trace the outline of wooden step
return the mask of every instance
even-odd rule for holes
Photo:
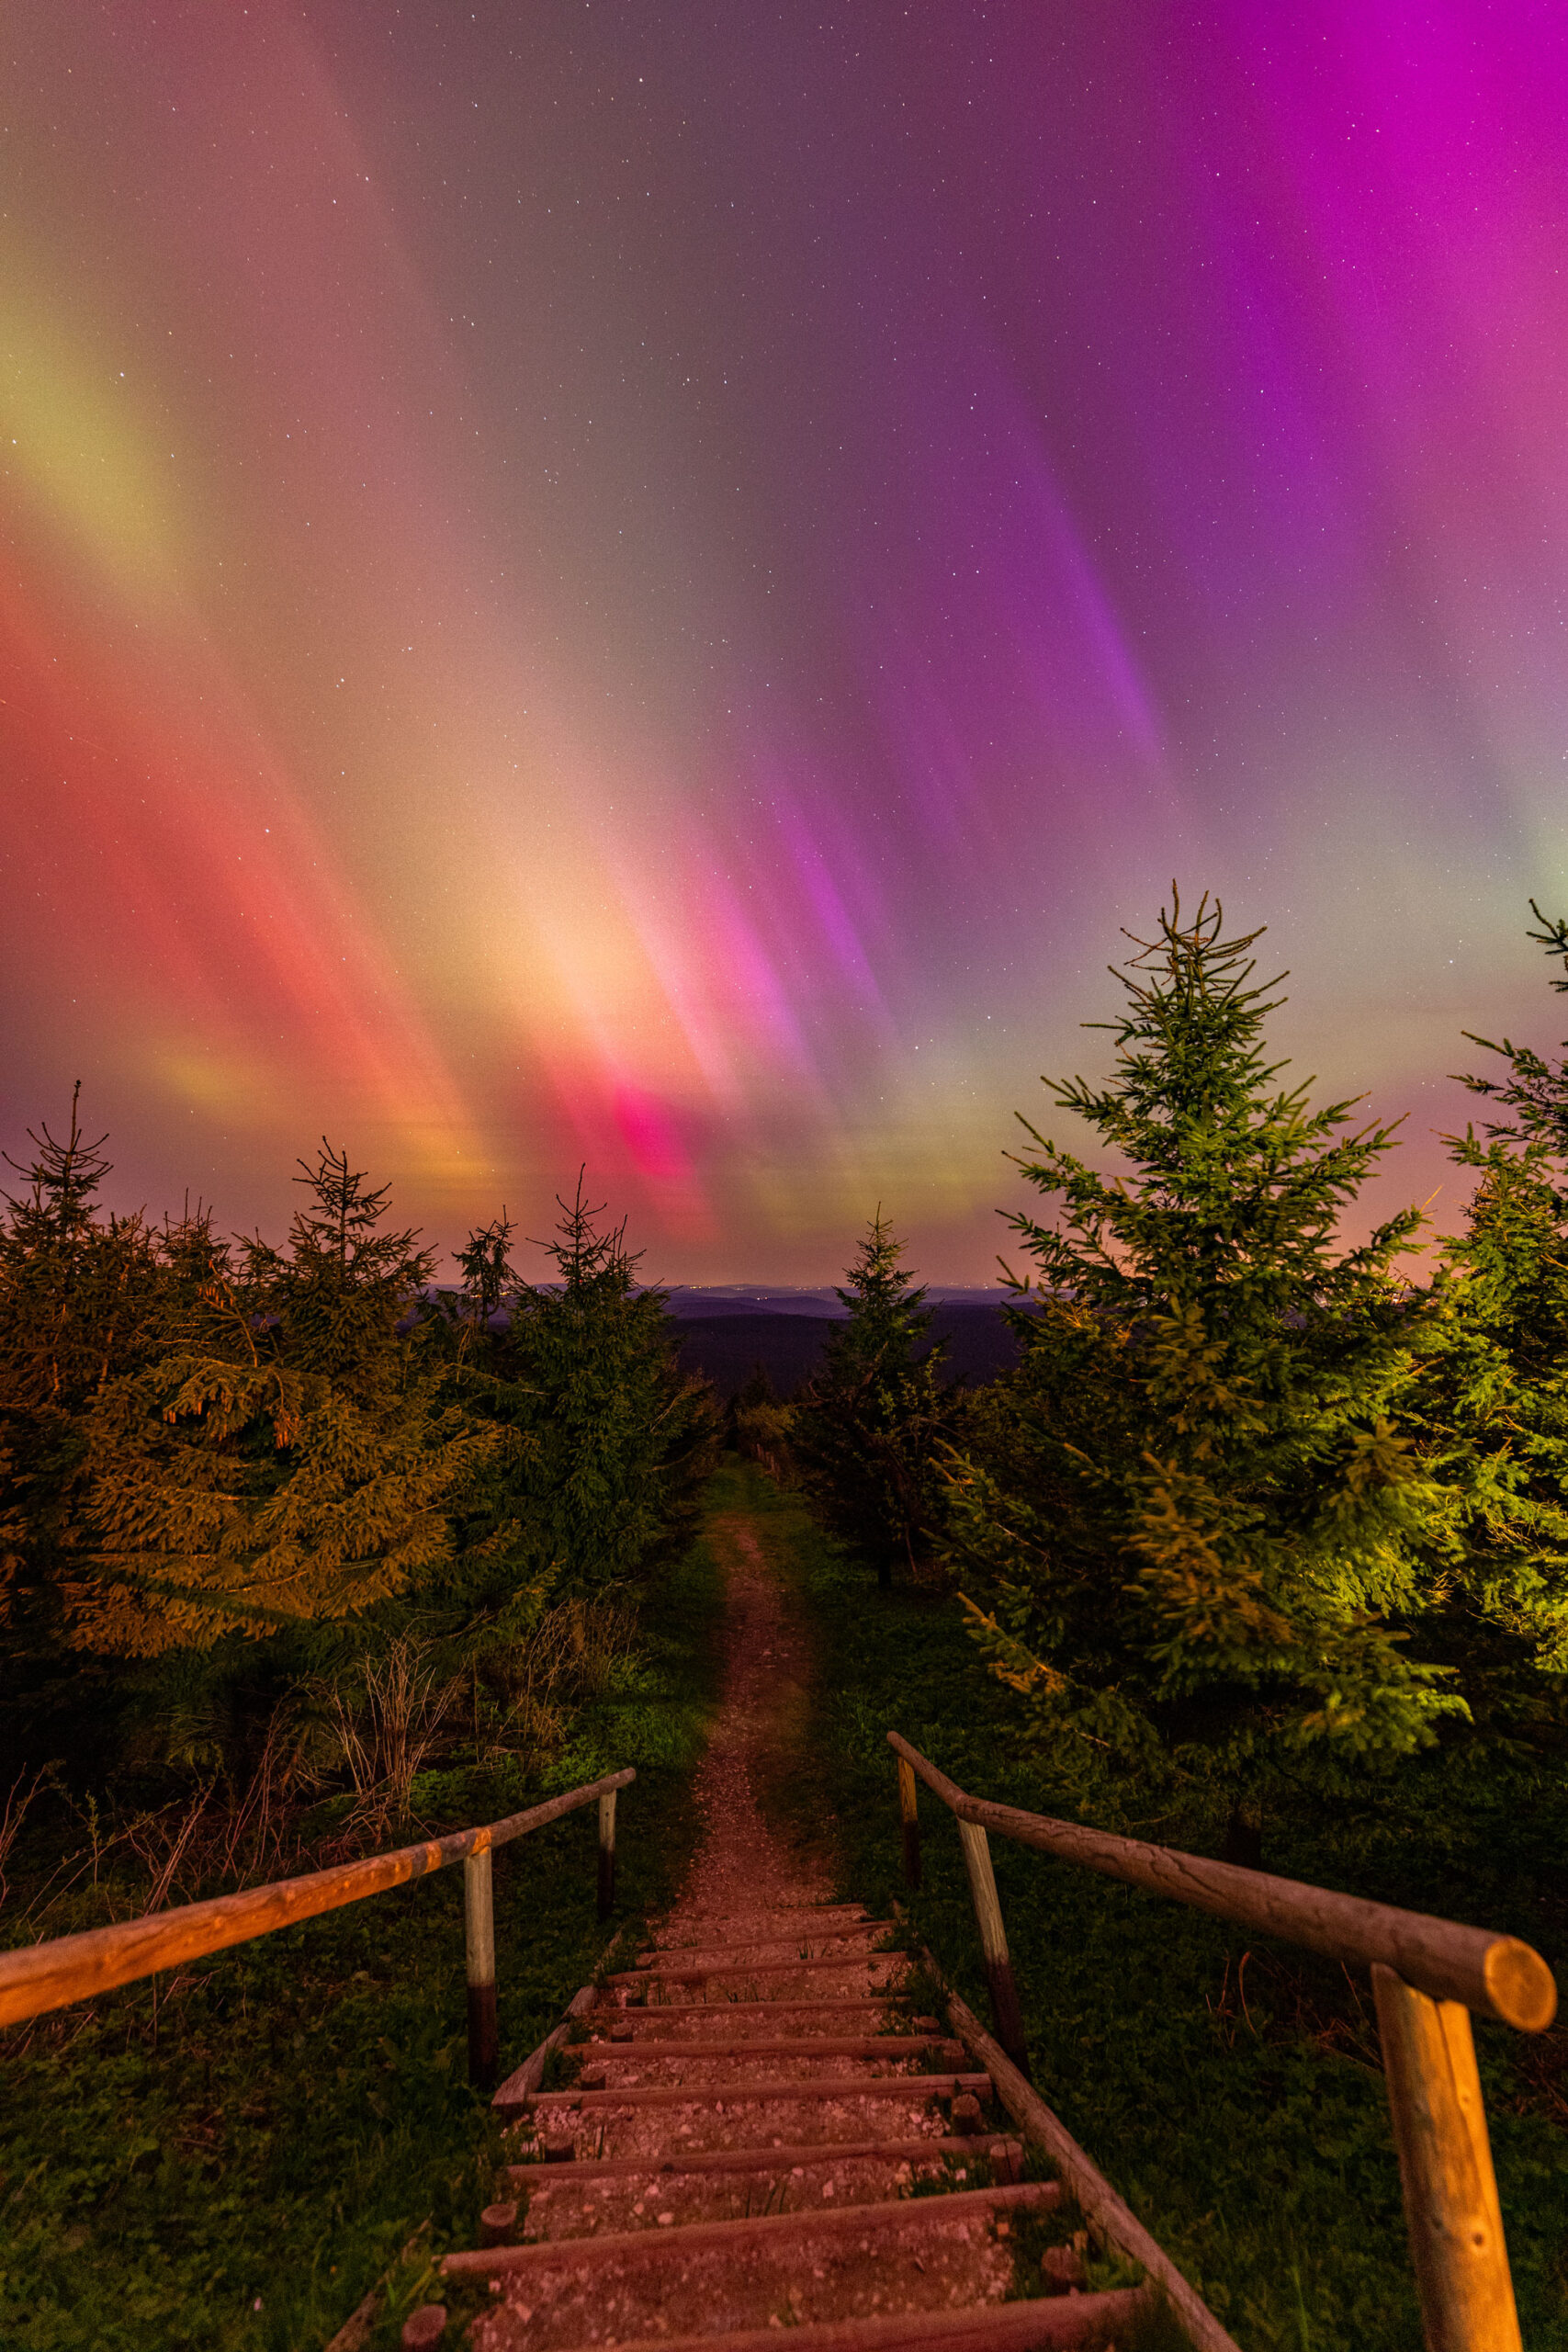
[[[823,2077],[808,2081],[736,2078],[730,2086],[689,2087],[677,2085],[591,2090],[564,2089],[534,2094],[528,2102],[529,2111],[547,2113],[580,2110],[585,2113],[625,2108],[661,2106],[725,2105],[888,2098],[907,2102],[917,2091],[927,2100],[967,2094],[988,2099],[993,2089],[988,2075],[969,2073],[922,2075],[870,2075]]]
[[[981,2134],[780,2146],[758,2146],[708,2152],[661,2160],[664,2172],[725,2173],[881,2157],[897,2161],[987,2154],[997,2145],[1015,2154],[1023,2144],[1015,2139]],[[570,2167],[536,2163],[514,2163],[505,2167],[513,2188],[569,2179],[593,2180],[647,2175],[660,2168],[643,2157],[585,2160]]]
[[[746,1931],[754,1934],[759,1921],[777,1923],[777,1933],[787,1933],[797,1924],[804,1929],[817,1928],[829,1932],[847,1927],[863,1927],[870,1922],[864,1905],[848,1905],[769,1908],[739,1913],[685,1914],[683,1923],[703,1932],[687,1938],[692,1941],[723,1940],[733,1933]],[[680,1943],[655,1938],[652,1948],[656,1950],[680,1949]]]
[[[779,2044],[761,2043],[756,2060],[748,2057],[744,2043],[715,2052],[678,2044],[679,2055],[660,2057],[661,2045],[650,2044],[648,2058],[633,2044],[617,2045],[610,2052],[592,2050],[575,2087],[585,2093],[637,2088],[686,2088],[693,2096],[724,2097],[728,2086],[739,2091],[754,2076],[797,2085],[827,2078],[873,2081],[886,2077],[919,2081],[935,2067],[945,2073],[971,2063],[964,2047],[915,2041],[912,2050],[900,2052],[901,2037],[876,2037],[869,2043],[802,2036]]]
[[[699,2334],[949,2308],[953,2303],[999,2303],[1012,2289],[1011,2217],[1047,2211],[1060,2194],[1054,2183],[1028,2183],[875,2205],[859,2205],[456,2253],[445,2257],[446,2277],[498,2282],[502,2300],[475,2327],[475,2344],[536,2352],[658,2332],[660,2319],[700,2320]]]
[[[833,2057],[893,2060],[931,2054],[952,2067],[966,2055],[963,2043],[953,2040],[893,2034],[855,2037],[802,2034],[779,2039],[744,2038],[732,2041],[646,2037],[626,2041],[596,2037],[572,2047],[585,2064],[640,2064],[693,2058],[749,2064],[761,2057]]]
[[[705,1973],[716,1970],[835,1959],[854,1961],[872,1955],[888,1930],[884,1923],[871,1923],[863,1929],[849,1929],[834,1934],[759,1934],[725,1943],[676,1945],[649,1949],[637,1954],[637,1968],[660,1973]]]
[[[686,2157],[513,2165],[507,2168],[508,2192],[526,2199],[526,2211],[514,2233],[523,2241],[635,2230],[821,2207],[887,2203],[908,2194],[917,2179],[961,2188],[1016,2181],[1021,2171],[1023,2145],[1015,2139],[945,2137],[742,2149]]]
[[[722,1915],[705,1920],[694,1918],[687,1923],[689,1930],[675,1938],[655,1938],[645,1950],[653,1952],[678,1951],[694,1945],[735,1939],[743,1941],[772,1940],[796,1936],[808,1939],[872,1934],[887,1935],[897,1932],[897,1921],[870,1917],[863,1907],[854,1909],[784,1912],[762,1909],[750,1913]]]
[[[908,1955],[900,1951],[882,1951],[864,1954],[755,1963],[715,1963],[641,1969],[610,1973],[604,1981],[614,1988],[732,1981],[759,1982],[766,1978],[792,1980],[820,1975],[831,1970],[847,1981],[864,1973],[907,1968]]]
[[[1068,2347],[1113,2347],[1141,2324],[1151,2307],[1146,2289],[985,2305],[944,2312],[916,2312],[791,2325],[788,2335],[789,2352],[1068,2352]],[[708,2335],[666,2333],[617,2342],[616,2352],[781,2352],[779,2325]],[[491,2315],[476,2321],[471,2341],[476,2352],[501,2352],[513,2339],[489,2333]],[[579,2346],[562,2346],[559,2352],[579,2352]]]
[[[519,2127],[564,2156],[569,2145],[574,2160],[659,2156],[679,2162],[694,2152],[811,2143],[826,2145],[873,2138],[934,2136],[964,2128],[950,2122],[941,2103],[952,2098],[954,2076],[882,2076],[717,2086],[545,2096],[551,2103],[536,2105]],[[989,2077],[962,2077],[982,2096]]]
[[[649,2004],[628,2007],[609,2003],[585,2010],[581,2016],[595,2036],[626,2047],[675,2031],[682,2035],[751,2037],[784,2033],[810,2037],[818,2031],[845,2033],[874,2030],[878,2020],[892,2018],[908,2006],[897,1997],[876,1999],[861,1996],[794,2001],[744,2000],[723,1994],[712,2000]]]

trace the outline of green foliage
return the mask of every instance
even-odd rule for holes
[[[1506,1115],[1487,1126],[1486,1133],[1494,1139],[1540,1146],[1558,1163],[1568,1158],[1568,1059],[1554,1064],[1529,1046],[1517,1046],[1506,1038],[1498,1044],[1467,1031],[1470,1041],[1502,1057],[1508,1065],[1506,1077],[1464,1075],[1461,1081],[1474,1093],[1494,1102]],[[1561,960],[1568,975],[1568,920],[1548,921],[1533,899],[1529,902],[1539,928],[1526,933],[1553,960]],[[1551,982],[1555,992],[1568,993],[1567,977]]]
[[[0,1222],[0,1622],[16,1647],[44,1650],[60,1638],[65,1587],[70,1583],[84,1493],[86,1419],[118,1381],[137,1376],[174,1342],[212,1264],[225,1256],[202,1206],[154,1227],[142,1215],[99,1216],[95,1197],[111,1165],[80,1129],[80,1081],[73,1092],[70,1132],[62,1144],[46,1125],[28,1133],[36,1156],[24,1169],[28,1190],[4,1198],[8,1214]]]
[[[746,1459],[759,1462],[783,1484],[794,1485],[798,1476],[792,1447],[795,1413],[795,1406],[779,1398],[766,1367],[760,1362],[731,1400],[728,1416],[729,1434],[737,1451]]]
[[[602,1229],[584,1198],[581,1179],[548,1247],[559,1278],[549,1285],[520,1286],[511,1294],[511,1328],[491,1348],[497,1376],[488,1387],[478,1377],[468,1391],[521,1440],[493,1493],[492,1515],[498,1529],[511,1521],[533,1570],[569,1590],[590,1590],[624,1577],[691,1539],[702,1488],[716,1459],[720,1416],[708,1384],[679,1374],[663,1293],[637,1287],[637,1258],[626,1251],[624,1227]]]
[[[367,1190],[366,1173],[349,1169],[346,1150],[334,1151],[323,1136],[316,1168],[299,1162],[310,1202],[294,1215],[287,1252],[276,1250],[257,1237],[247,1244],[243,1304],[252,1321],[267,1328],[273,1359],[325,1377],[348,1396],[367,1396],[397,1384],[402,1365],[397,1338],[399,1324],[416,1308],[435,1265],[435,1251],[415,1250],[415,1231],[382,1232],[390,1187]]]
[[[1422,1325],[1396,1269],[1421,1225],[1415,1210],[1393,1216],[1356,1249],[1338,1246],[1336,1221],[1393,1139],[1388,1127],[1354,1125],[1350,1102],[1310,1109],[1305,1088],[1283,1089],[1264,1048],[1264,1021],[1279,1001],[1255,981],[1254,934],[1226,939],[1220,908],[1205,899],[1187,922],[1177,901],[1119,976],[1129,1003],[1112,1029],[1118,1066],[1108,1084],[1052,1083],[1055,1100],[1094,1129],[1124,1172],[1104,1175],[1023,1123],[1037,1150],[1019,1163],[1057,1215],[1010,1218],[1035,1268],[1015,1322],[1024,1360],[977,1410],[971,1440],[952,1463],[951,1557],[971,1590],[974,1631],[1071,1789],[1107,1808],[1130,1766],[1149,1784],[1192,1771],[1218,1774],[1246,1805],[1278,1755],[1323,1747],[1346,1758],[1399,1755],[1429,1741],[1441,1716],[1463,1710],[1441,1668],[1411,1660],[1395,1618],[1420,1606],[1425,1554],[1450,1507],[1398,1421]]]
[[[391,2352],[409,2308],[435,2298],[433,2266],[450,2246],[474,2245],[505,2153],[486,2102],[467,2085],[461,1871],[378,1897],[10,2034],[2,2050],[9,2094],[0,2116],[0,2337],[17,2352],[286,2352],[323,2344],[387,2272],[391,2290],[372,2345]],[[712,1702],[719,1577],[705,1544],[679,1561],[646,1605],[635,1656],[613,1690],[575,1712],[569,1746],[543,1777],[426,1772],[415,1792],[432,1829],[493,1817],[630,1762],[639,1778],[620,1798],[617,1928],[634,1951],[647,1916],[668,1904],[693,1842],[688,1793]],[[510,2070],[551,2030],[602,1957],[611,1932],[595,1921],[592,1806],[497,1853],[494,1876],[502,2067]],[[58,1808],[41,1815],[33,1850],[11,1870],[10,1939],[96,1924],[146,1907],[147,1880],[112,1860],[62,1896],[42,1883],[81,1834]],[[320,1846],[290,1859],[307,1869],[341,1853],[339,1826],[326,1807],[313,1820]],[[218,1891],[195,1873],[179,1894]]]
[[[1447,1238],[1435,1287],[1431,1340],[1411,1414],[1426,1458],[1454,1494],[1454,1531],[1443,1566],[1441,1605],[1472,1700],[1495,1725],[1551,1730],[1560,1679],[1568,1670],[1568,1067],[1506,1040],[1493,1050],[1509,1064],[1506,1079],[1470,1077],[1464,1082],[1504,1112],[1479,1140],[1472,1128],[1448,1139],[1455,1162],[1477,1175],[1462,1234]],[[1528,933],[1553,957],[1568,957],[1568,924],[1547,922],[1534,907],[1540,929]]]
[[[878,1206],[838,1296],[849,1315],[829,1336],[823,1365],[796,1404],[790,1428],[791,1451],[806,1491],[824,1525],[875,1568],[879,1586],[888,1586],[897,1563],[913,1570],[929,1551],[931,1526],[940,1516],[939,1450],[954,1427],[954,1403],[940,1380],[941,1348],[931,1346],[924,1289],[912,1284],[904,1268],[904,1250]]]
[[[450,1514],[512,1444],[505,1431],[466,1416],[443,1368],[422,1363],[419,1331],[399,1332],[434,1261],[410,1233],[379,1231],[388,1199],[324,1141],[315,1170],[304,1172],[311,1202],[295,1216],[287,1253],[252,1240],[238,1272],[215,1250],[168,1351],[102,1389],[84,1418],[83,1509],[60,1589],[73,1645],[138,1657],[185,1646],[207,1647],[232,1631],[264,1636],[287,1621],[354,1618],[429,1579],[453,1557]]]
[[[1352,2343],[1366,2352],[1420,2352],[1421,2332],[1369,1987],[1329,1964],[993,1837],[991,1847],[1035,2077],[1053,2108],[1248,2352],[1312,2352]],[[751,1470],[746,1503],[771,1560],[795,1592],[825,1662],[791,1804],[803,1833],[834,1822],[840,1891],[884,1914],[895,1898],[977,2015],[987,2016],[987,1989],[957,1836],[947,1812],[922,1789],[923,1885],[912,1895],[900,1878],[898,1807],[886,1730],[896,1728],[974,1793],[1037,1812],[1055,1809],[1050,1761],[1019,1742],[1013,1702],[957,1636],[950,1601],[927,1588],[867,1598],[863,1571],[813,1528],[801,1506]],[[1560,1966],[1567,1928],[1556,1857],[1568,1826],[1561,1774],[1517,1755],[1489,1756],[1483,1770],[1438,1747],[1375,1776],[1359,1775],[1328,1805],[1316,1787],[1285,1781],[1270,1812],[1271,1865],[1292,1876],[1524,1935]],[[1568,2298],[1561,2257],[1568,2234],[1568,2179],[1561,2132],[1562,2039],[1523,2037],[1477,2022],[1478,2049],[1525,2342],[1568,2347]],[[1224,1795],[1201,1780],[1173,1790],[1174,1811],[1140,1815],[1139,1835],[1203,1850],[1224,1826]]]

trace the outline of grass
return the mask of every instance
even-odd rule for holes
[[[173,1984],[158,1978],[17,2033],[5,2053],[6,2101],[0,2115],[0,2339],[14,2352],[300,2352],[325,2343],[378,2278],[393,2274],[373,2346],[392,2346],[406,2311],[430,2297],[435,2259],[451,2245],[473,2242],[501,2149],[490,2108],[467,2084],[461,1871],[454,1870],[205,1962]],[[605,1698],[582,1713],[542,1787],[467,1791],[480,1811],[445,1817],[458,1791],[416,1787],[416,1803],[445,1827],[509,1810],[630,1762],[639,1777],[618,1804],[618,1915],[628,1929],[667,1899],[694,1834],[685,1794],[706,1731],[719,1584],[712,1554],[700,1543],[648,1601],[637,1657]],[[595,1810],[591,1806],[497,1853],[494,1868],[502,2067],[506,2072],[535,2047],[594,1968],[609,1936],[594,1919]]]
[[[1221,1923],[995,1839],[992,1849],[1038,2087],[1248,2352],[1318,2352],[1354,2342],[1364,2352],[1420,2352],[1422,2338],[1368,1990],[1309,1956],[1242,1937]],[[802,1824],[833,1823],[842,1889],[880,1910],[903,1894],[890,1727],[976,1792],[1046,1812],[1038,1772],[1020,1752],[1005,1694],[986,1680],[950,1599],[906,1589],[884,1595],[816,1532],[797,1503],[748,1467],[728,1505],[751,1510],[762,1544],[795,1592],[826,1660],[806,1762],[786,1801]],[[1560,1958],[1559,1809],[1519,1813],[1507,1790],[1442,1780],[1440,1759],[1405,1788],[1397,1811],[1371,1801],[1354,1817],[1270,1822],[1269,1869],[1519,1932]],[[1564,2055],[1560,2036],[1540,2043],[1481,2025],[1478,2042],[1524,2338],[1535,2352],[1568,2346],[1568,2143],[1553,2068]],[[908,1903],[914,1928],[981,2016],[987,1995],[954,1825],[923,1792],[924,1886]]]

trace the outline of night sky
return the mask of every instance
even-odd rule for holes
[[[283,1232],[294,1161],[325,1129],[443,1246],[501,1207],[536,1235],[581,1162],[664,1278],[821,1282],[881,1201],[936,1281],[985,1281],[1000,1240],[1013,1111],[1044,1114],[1039,1072],[1103,1069],[1119,925],[1147,932],[1170,881],[1214,889],[1292,978],[1275,1035],[1301,1074],[1409,1121],[1377,1204],[1463,1198],[1433,1133],[1464,1116],[1462,1028],[1554,1042],[1565,1023],[1525,931],[1529,896],[1568,912],[1568,10],[1523,5],[784,5],[749,0],[252,1],[28,0],[6,12],[0,155],[0,877],[5,1037],[0,1143],[66,1113],[73,1078],[117,1163],[109,1197],[158,1211],[200,1192],[225,1226]]]

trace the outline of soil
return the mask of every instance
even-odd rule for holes
[[[721,1696],[707,1750],[695,1780],[694,1801],[705,1833],[665,1933],[667,1941],[694,1940],[684,1932],[705,1916],[732,1919],[774,1907],[830,1902],[834,1890],[833,1822],[822,1819],[808,1833],[792,1803],[807,1739],[815,1659],[810,1635],[791,1609],[752,1523],[742,1514],[728,1514],[713,1521],[710,1533],[728,1579]]]

